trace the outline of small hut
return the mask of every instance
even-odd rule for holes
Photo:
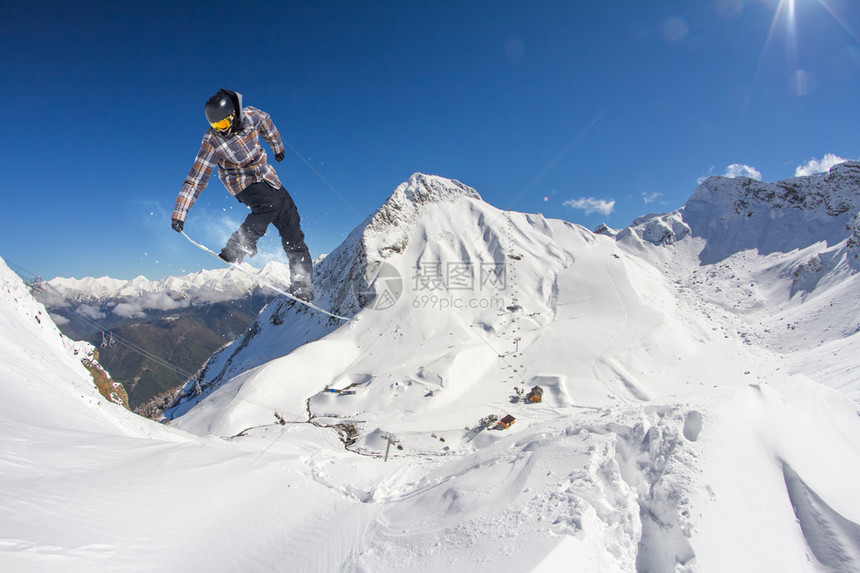
[[[544,391],[540,386],[534,386],[531,390],[526,396],[526,402],[531,403],[538,403],[542,402],[542,398]]]
[[[499,421],[497,427],[502,430],[507,429],[516,421],[513,415],[508,414]]]

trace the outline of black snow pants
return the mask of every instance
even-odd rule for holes
[[[252,184],[236,195],[237,199],[251,209],[250,213],[237,231],[230,237],[224,250],[236,254],[255,254],[257,242],[265,233],[270,223],[274,225],[280,234],[282,245],[290,264],[291,279],[293,283],[310,283],[312,279],[312,263],[300,224],[300,217],[291,196],[284,187],[275,189],[264,181]]]

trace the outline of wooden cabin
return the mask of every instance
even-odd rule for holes
[[[538,403],[542,402],[542,398],[544,391],[540,386],[534,386],[531,390],[526,396],[526,402],[531,403]]]

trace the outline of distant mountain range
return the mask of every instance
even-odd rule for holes
[[[56,278],[46,282],[34,294],[47,308],[63,333],[73,339],[90,342],[99,349],[99,363],[127,388],[130,408],[145,414],[149,409],[147,403],[181,385],[195,373],[211,354],[240,335],[275,294],[259,287],[250,276],[226,267],[155,281],[140,277],[130,280],[120,280],[107,277],[78,279]],[[274,284],[289,285],[289,270],[285,264],[270,262],[262,269],[244,266]]]

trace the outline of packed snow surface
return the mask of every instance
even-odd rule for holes
[[[143,420],[100,398],[65,340],[14,274],[0,264],[0,385],[0,513],[0,568],[12,571],[560,571],[860,571],[860,447],[857,253],[860,165],[848,163],[824,175],[769,184],[742,179],[709,178],[678,212],[641,217],[625,230],[600,233],[538,215],[501,211],[485,203],[474,189],[448,179],[416,174],[317,267],[317,303],[359,319],[346,325],[281,299],[270,304],[244,335],[212,357],[200,375],[186,385],[163,425]],[[525,399],[535,386],[543,390],[540,403]]]

